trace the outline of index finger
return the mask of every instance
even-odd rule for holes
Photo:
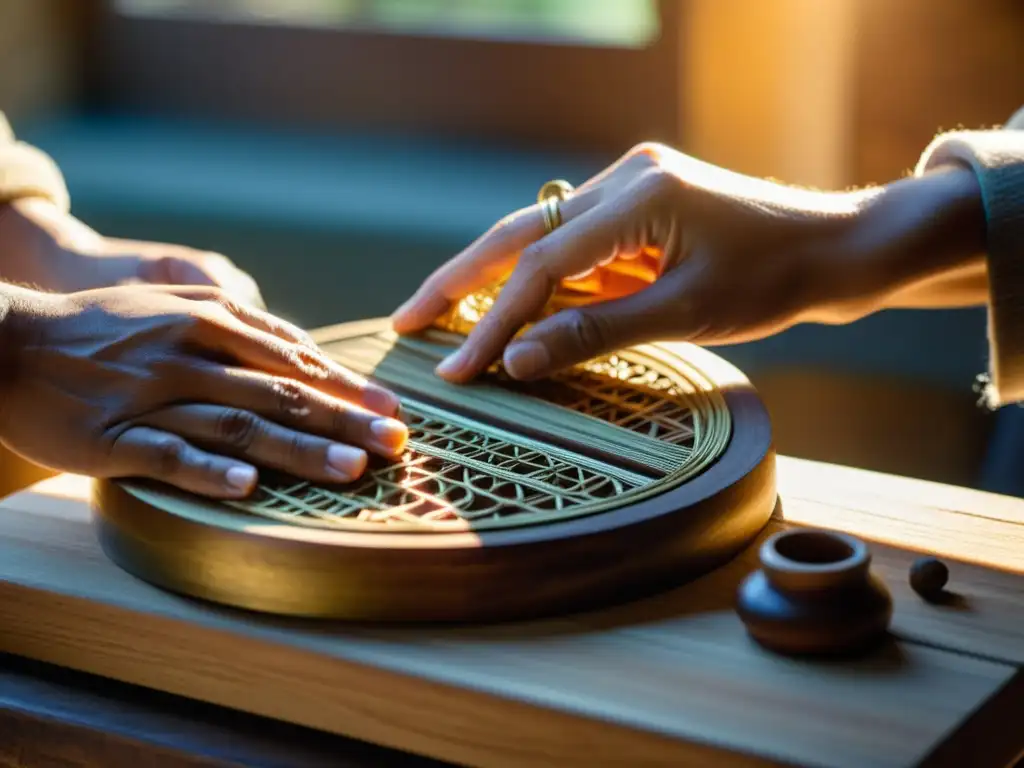
[[[408,301],[392,314],[393,329],[399,333],[411,333],[424,329],[449,309],[453,303],[476,291],[502,280],[512,272],[521,251],[544,236],[546,232],[542,209],[539,203],[522,209],[505,217],[458,255],[433,272]],[[583,193],[571,195],[559,205],[563,221],[568,221],[586,211],[596,203],[598,190],[593,189]]]
[[[437,366],[436,373],[447,380],[459,383],[466,382],[486,370],[491,363],[500,357],[504,348],[525,324],[539,317],[548,301],[564,278],[579,273],[582,267],[596,260],[596,255],[607,253],[614,243],[617,223],[614,217],[606,216],[601,208],[592,208],[553,232],[531,248],[529,256],[522,259],[488,311],[475,326],[461,347]]]

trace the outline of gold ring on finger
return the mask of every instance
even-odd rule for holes
[[[538,193],[537,199],[540,204],[546,230],[549,234],[562,223],[562,218],[559,203],[571,195],[574,190],[573,186],[568,182],[563,180],[552,180],[544,184]]]

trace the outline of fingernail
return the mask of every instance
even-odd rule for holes
[[[365,390],[363,398],[364,405],[370,410],[381,414],[390,416],[396,414],[400,405],[400,401],[398,397],[389,391],[370,386]]]
[[[460,348],[448,356],[436,366],[435,371],[438,375],[445,377],[457,374],[465,365],[467,355],[464,353],[464,346]]]
[[[228,484],[232,489],[243,492],[249,492],[257,481],[257,471],[252,467],[240,465],[236,465],[227,470],[225,477]]]
[[[365,469],[367,462],[367,454],[362,450],[349,445],[335,444],[329,447],[327,453],[327,472],[342,482],[352,481],[361,475]]]
[[[507,371],[514,379],[528,379],[545,372],[550,368],[551,360],[546,346],[539,342],[533,341],[524,341],[511,344],[507,349],[504,356],[504,364]]]
[[[379,451],[388,455],[395,455],[401,453],[405,446],[408,439],[408,429],[405,424],[394,419],[377,419],[371,423],[370,430],[374,437],[373,446]]]

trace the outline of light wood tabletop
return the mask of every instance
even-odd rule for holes
[[[832,662],[797,660],[773,655],[750,641],[733,609],[737,584],[756,564],[756,545],[728,565],[688,585],[628,605],[547,621],[484,627],[397,629],[284,620],[213,607],[160,591],[120,571],[101,553],[90,523],[88,479],[56,476],[0,502],[0,651],[322,731],[456,763],[486,766],[799,765],[837,768],[934,765],[980,768],[1008,764],[1024,747],[1024,500],[784,457],[778,459],[779,508],[765,535],[789,525],[840,529],[868,540],[876,571],[891,588],[895,603],[891,642],[864,659]],[[939,556],[949,564],[952,599],[938,605],[925,602],[908,586],[909,565],[923,552]]]

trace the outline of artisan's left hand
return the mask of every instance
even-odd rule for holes
[[[238,300],[260,308],[266,308],[255,280],[221,254],[197,250],[185,246],[162,243],[126,240],[102,236],[79,220],[43,199],[28,197],[0,207],[0,281],[32,285],[51,292],[69,293],[134,283],[209,286],[220,288]],[[18,257],[4,259],[4,251]]]

